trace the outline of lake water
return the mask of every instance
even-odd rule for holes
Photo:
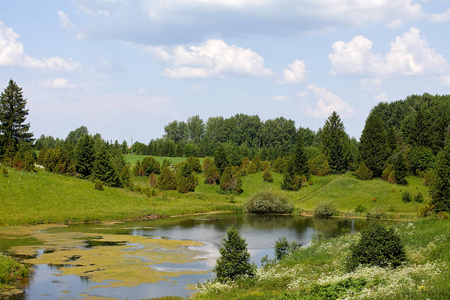
[[[28,263],[33,264],[33,272],[29,280],[23,283],[24,294],[15,296],[14,299],[77,299],[101,297],[136,299],[158,297],[170,295],[184,297],[194,293],[197,282],[203,282],[214,277],[211,271],[219,254],[221,243],[229,226],[235,226],[247,242],[252,261],[259,266],[261,259],[266,255],[273,259],[275,241],[284,236],[290,241],[294,240],[303,245],[308,244],[314,234],[322,233],[325,238],[338,236],[343,230],[358,231],[366,224],[364,220],[330,219],[320,219],[297,216],[260,216],[241,214],[215,214],[187,217],[167,218],[155,220],[118,223],[84,224],[65,226],[45,225],[34,227],[0,228],[0,250],[22,255]]]

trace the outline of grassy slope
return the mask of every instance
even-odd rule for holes
[[[450,220],[442,220],[435,218],[419,219],[413,223],[404,222],[394,225],[405,246],[408,262],[404,265],[393,270],[371,267],[360,268],[350,274],[345,272],[343,265],[350,250],[350,244],[358,240],[360,234],[347,234],[337,238],[313,243],[310,247],[301,249],[286,259],[277,264],[258,270],[258,277],[254,280],[247,279],[233,284],[206,284],[194,298],[199,299],[329,299],[335,299],[339,296],[348,299],[450,299]],[[348,287],[338,290],[338,285],[350,277],[354,279],[361,279],[365,281],[361,289],[355,290],[355,294],[345,294]]]
[[[219,195],[219,186],[212,186],[204,183],[203,174],[199,175],[200,183],[195,192],[184,196],[175,191],[159,192],[158,196],[151,198],[124,190],[105,187],[105,191],[95,191],[91,182],[70,177],[52,174],[41,170],[37,173],[18,172],[9,168],[10,176],[0,178],[0,196],[2,203],[0,207],[0,224],[12,224],[50,222],[80,221],[133,218],[154,214],[161,215],[171,215],[213,211],[218,210],[239,210],[247,198],[261,190],[269,190],[278,191],[294,201],[297,211],[312,210],[318,202],[332,200],[337,204],[339,211],[346,213],[351,212],[357,204],[362,204],[369,209],[379,207],[392,216],[399,214],[415,214],[418,208],[424,204],[412,202],[406,203],[401,201],[402,191],[409,191],[414,195],[421,191],[426,203],[429,199],[426,185],[422,185],[420,178],[408,177],[409,186],[392,185],[380,179],[368,181],[360,181],[349,173],[342,175],[333,175],[322,177],[312,176],[314,185],[305,187],[297,192],[282,191],[280,187],[283,175],[273,172],[274,182],[270,183],[262,181],[262,171],[242,177],[244,192],[240,195]],[[148,187],[148,178],[134,177],[135,183]],[[138,159],[142,160],[145,156],[127,155],[127,159],[131,164]],[[177,162],[184,160],[184,158],[170,158]],[[158,157],[159,162],[165,158]],[[374,196],[377,200],[373,201]]]

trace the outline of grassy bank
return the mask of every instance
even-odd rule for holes
[[[341,297],[347,299],[450,299],[450,220],[443,220],[435,218],[430,218],[409,222],[398,223],[395,228],[405,245],[408,262],[396,269],[385,269],[377,267],[361,267],[350,273],[345,272],[344,263],[350,251],[350,244],[355,243],[359,238],[359,234],[347,234],[334,239],[315,241],[310,247],[299,250],[279,263],[258,270],[256,278],[242,280],[235,283],[224,284],[214,283],[204,285],[194,299],[337,299]]]

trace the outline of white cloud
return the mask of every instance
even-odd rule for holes
[[[273,99],[274,101],[279,102],[289,102],[290,100],[290,98],[284,95],[278,95],[280,96],[275,96]]]
[[[19,66],[29,68],[49,69],[55,71],[73,71],[79,68],[80,64],[75,62],[71,59],[67,60],[57,57],[45,58],[40,60],[29,56],[26,54],[22,43],[18,42],[19,35],[12,30],[14,29],[6,27],[0,20],[0,66]]]
[[[391,28],[389,29],[394,29],[402,26],[403,25],[403,21],[399,19],[394,19],[393,21],[387,24],[386,23],[386,27]]]
[[[62,27],[66,28],[75,29],[76,27],[76,25],[71,22],[67,14],[62,11],[57,11],[58,18]]]
[[[39,83],[39,86],[52,89],[71,89],[76,87],[76,85],[74,84],[69,83],[67,79],[65,78],[57,78],[53,79],[48,79]]]
[[[441,83],[442,84],[448,86],[450,86],[450,75],[443,75],[445,76],[441,76],[437,78]]]
[[[202,91],[206,89],[206,87],[201,85],[191,85],[187,88],[190,90],[195,91]]]
[[[306,62],[295,59],[292,63],[288,65],[289,69],[283,69],[283,83],[292,84],[297,84],[305,81],[307,72],[305,63]]]
[[[361,84],[366,90],[371,91],[378,91],[381,89],[382,81],[380,78],[362,78],[360,81]]]
[[[319,32],[330,29],[386,24],[390,27],[397,27],[401,24],[406,24],[426,17],[421,5],[412,0],[381,0],[373,1],[351,0],[336,0],[332,1],[322,0],[211,0],[151,0],[105,1],[77,0],[78,11],[84,14],[86,18],[86,26],[80,26],[83,36],[90,39],[101,39],[108,38],[159,45],[172,45],[176,43],[188,43],[194,41],[200,41],[202,37],[214,35],[219,32],[228,37],[239,37],[257,34],[268,35],[284,35],[297,34],[301,32]],[[104,12],[108,12],[108,22],[105,22],[105,16]]]
[[[405,33],[401,36],[397,36],[390,46],[390,51],[383,57],[372,52],[373,42],[362,36],[356,36],[349,42],[337,41],[332,45],[333,51],[329,56],[333,68],[331,74],[367,74],[375,76],[436,74],[442,73],[448,69],[448,64],[441,54],[436,53],[435,49],[430,48],[424,36],[420,36],[420,30],[412,26],[409,31]]]
[[[449,8],[446,12],[439,14],[438,13],[432,14],[429,17],[430,21],[435,22],[445,22],[449,20],[450,20],[450,10]]]
[[[302,107],[306,114],[312,117],[319,118],[327,118],[334,111],[335,111],[344,116],[349,116],[354,114],[355,112],[346,101],[342,100],[339,96],[335,95],[328,91],[324,87],[320,87],[314,84],[307,86],[306,88],[314,94],[314,98],[318,99],[316,103],[316,108],[312,108],[310,105],[305,103]]]
[[[374,96],[374,98],[379,102],[385,102],[389,99],[387,99],[387,95],[384,93],[380,93]]]
[[[251,50],[233,45],[227,45],[224,41],[213,39],[205,42],[198,46],[178,46],[170,49],[166,49],[162,47],[147,47],[144,51],[150,52],[170,66],[164,70],[164,75],[171,78],[200,78],[223,77],[227,74],[234,74],[258,77],[265,77],[273,75],[273,71],[265,67],[264,59],[259,55]]]

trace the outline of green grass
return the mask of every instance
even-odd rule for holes
[[[14,260],[13,259],[2,254],[0,254],[0,291],[10,288],[12,284],[16,281],[21,278],[27,277],[29,273],[29,267]]]
[[[175,164],[177,164],[186,160],[188,158],[182,157],[165,157],[153,156],[158,163],[162,164],[165,159]],[[125,159],[125,161],[129,163],[131,166],[135,165],[137,161],[141,161],[146,157],[148,157],[148,155],[136,155],[126,154],[128,155],[124,155]],[[199,158],[200,164],[204,163],[203,162],[203,158]]]
[[[182,195],[175,191],[165,192],[159,192],[157,196],[152,198],[122,189],[105,187],[104,191],[95,190],[92,182],[71,177],[58,175],[41,170],[36,173],[20,172],[9,168],[9,177],[0,176],[0,189],[2,204],[0,208],[0,225],[50,223],[48,222],[63,223],[68,221],[79,222],[101,220],[136,218],[154,214],[164,216],[216,211],[235,211],[241,209],[239,205],[230,203],[227,196],[216,194],[206,196],[200,193],[194,193],[187,195]]]
[[[450,299],[450,219],[444,220],[433,217],[409,222],[396,223],[395,228],[405,246],[408,262],[395,269],[385,269],[377,267],[361,267],[351,273],[346,273],[344,264],[350,251],[350,245],[359,239],[359,234],[346,234],[334,239],[322,240],[312,243],[308,248],[302,248],[278,263],[270,265],[258,270],[257,278],[240,280],[232,284],[207,283],[201,288],[199,293],[195,295],[193,299],[337,299],[346,298],[350,289],[353,293],[351,299]]]

